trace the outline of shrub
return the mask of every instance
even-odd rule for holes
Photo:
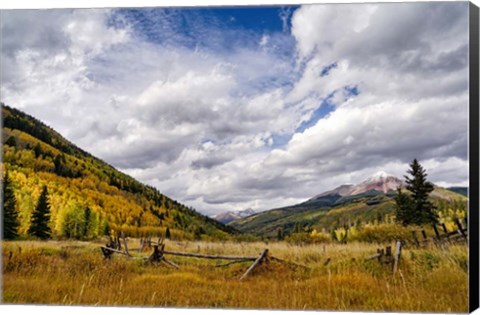
[[[366,225],[358,229],[356,233],[350,236],[349,241],[361,241],[373,243],[383,243],[390,242],[401,239],[405,240],[412,238],[412,229],[410,228],[395,224],[382,224],[378,225]]]

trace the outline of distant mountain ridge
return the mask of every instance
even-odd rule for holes
[[[359,184],[355,185],[350,184],[346,185],[342,185],[334,189],[320,194],[308,200],[310,201],[314,201],[327,196],[337,195],[343,197],[348,196],[352,196],[361,194],[366,193],[370,191],[378,191],[386,194],[390,191],[394,191],[398,188],[404,186],[404,182],[396,177],[385,172],[382,171],[377,173],[363,181]]]
[[[370,222],[394,214],[395,203],[394,199],[397,188],[405,187],[405,183],[398,178],[382,171],[377,173],[357,184],[349,184],[341,185],[333,189],[319,194],[301,203],[285,207],[272,209],[232,221],[228,224],[243,232],[262,236],[275,237],[280,228],[284,233],[291,233],[296,225],[312,227],[318,229],[327,229],[344,224],[355,222]],[[446,202],[457,201],[466,202],[467,198],[460,193],[436,186],[430,197],[435,200],[442,200]]]
[[[239,211],[229,211],[225,212],[212,216],[212,218],[222,223],[226,224],[238,219],[244,218],[253,215],[257,213],[252,209],[250,208],[247,209]]]
[[[292,206],[290,207],[306,207],[311,208],[328,207],[353,201],[353,200],[369,196],[370,197],[383,194],[388,195],[394,194],[399,187],[403,187],[405,183],[393,175],[391,175],[383,171],[380,171],[358,184],[347,184],[341,185],[334,189],[321,193],[298,205]]]
[[[468,197],[468,187],[462,187],[456,186],[454,187],[448,187],[447,189],[451,191],[455,192],[464,196]]]

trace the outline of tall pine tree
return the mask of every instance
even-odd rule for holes
[[[84,211],[84,217],[83,232],[82,234],[83,238],[88,238],[88,236],[90,228],[90,223],[91,215],[92,215],[90,207],[87,206]]]
[[[435,211],[435,207],[428,198],[430,193],[434,190],[433,184],[427,180],[427,173],[417,160],[415,158],[410,165],[410,169],[406,172],[412,176],[405,176],[406,188],[411,194],[404,194],[400,191],[396,199],[397,206],[396,212],[398,221],[405,225],[414,224],[418,225],[438,223],[438,217]]]
[[[397,188],[397,194],[394,199],[395,199],[396,203],[396,209],[395,218],[397,222],[402,224],[406,226],[407,225],[413,224],[412,219],[413,215],[412,214],[412,204],[413,206],[412,199],[406,193],[402,192],[401,188]]]
[[[18,229],[19,225],[18,212],[16,206],[16,198],[15,198],[11,180],[10,179],[7,171],[3,180],[3,239],[8,240],[14,239],[18,237]]]
[[[48,191],[46,186],[44,186],[36,207],[32,214],[31,225],[28,231],[29,235],[35,236],[41,239],[46,239],[50,237],[51,231],[49,226],[50,212],[50,206],[48,200]]]

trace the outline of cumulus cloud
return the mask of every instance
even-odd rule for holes
[[[2,44],[2,101],[24,110],[46,122],[78,145],[144,182],[156,186],[161,191],[205,213],[248,208],[263,210],[297,203],[341,184],[358,182],[381,169],[402,177],[413,158],[418,158],[426,166],[432,181],[442,185],[466,185],[468,181],[467,141],[468,99],[468,3],[383,3],[364,4],[309,5],[283,9],[276,13],[280,26],[279,31],[251,30],[227,27],[221,20],[203,17],[199,10],[82,10],[4,11],[1,20]]]

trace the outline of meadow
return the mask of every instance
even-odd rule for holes
[[[114,255],[112,259],[103,259],[99,246],[106,244],[106,239],[93,242],[69,241],[4,241],[2,251],[3,303],[14,304],[31,304],[178,307],[261,309],[359,310],[437,312],[467,312],[468,280],[468,253],[465,245],[448,245],[448,247],[410,248],[403,249],[398,272],[393,276],[391,265],[383,265],[374,260],[365,259],[375,253],[379,245],[358,242],[315,244],[301,246],[284,242],[241,242],[165,241],[167,250],[207,254],[256,256],[267,247],[272,256],[309,267],[308,269],[272,260],[262,265],[242,281],[238,280],[252,262],[247,262],[219,267],[215,265],[226,262],[187,257],[171,256],[167,257],[181,267],[177,270],[162,264],[153,265],[147,261],[127,258],[122,255]],[[138,248],[139,239],[129,239],[129,248]],[[150,251],[142,254],[149,255]]]

